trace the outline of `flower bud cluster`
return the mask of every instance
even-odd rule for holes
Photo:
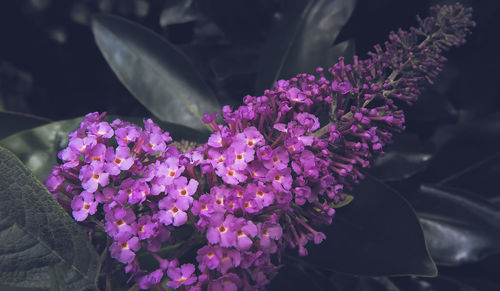
[[[404,113],[398,106],[414,102],[425,84],[433,82],[445,59],[440,54],[452,46],[462,45],[472,23],[470,10],[458,5],[439,7],[431,9],[432,16],[419,21],[420,27],[391,34],[383,49],[377,46],[369,59],[347,64],[342,59],[326,72],[319,67],[316,75],[300,74],[289,80],[277,81],[273,90],[266,90],[262,96],[244,96],[244,105],[234,110],[227,106],[222,109],[224,124],[216,123],[217,114],[205,115],[202,120],[214,130],[204,145],[181,152],[171,143],[173,139],[150,120],[144,121],[144,129],[127,122],[116,120],[111,123],[103,121],[103,114],[93,113],[87,115],[75,132],[71,133],[68,147],[58,154],[63,164],[56,166],[46,181],[46,186],[77,221],[95,223],[112,238],[111,256],[126,265],[125,270],[145,289],[155,286],[161,289],[160,280],[168,278],[167,286],[187,290],[260,290],[276,275],[281,261],[280,254],[286,248],[295,248],[301,256],[307,255],[306,245],[311,241],[317,245],[327,237],[317,228],[331,224],[337,206],[345,197],[343,192],[364,177],[359,169],[369,167],[372,156],[383,153],[383,147],[392,141],[392,134],[404,130]],[[158,269],[145,271],[138,259],[139,254],[148,254],[157,261]],[[194,232],[191,242],[177,241],[175,233],[187,224]],[[180,265],[179,261],[188,250],[196,251],[196,261]],[[174,255],[165,257],[160,255],[162,247],[182,245]]]

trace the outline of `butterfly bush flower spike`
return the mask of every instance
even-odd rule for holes
[[[181,150],[171,136],[152,121],[145,119],[143,128],[118,119],[108,124],[103,113],[89,113],[70,136],[69,145],[58,154],[61,162],[46,180],[46,186],[77,221],[104,230],[112,241],[109,248],[111,256],[124,265],[126,273],[143,289],[168,287],[181,290],[261,290],[273,279],[281,265],[281,255],[286,248],[295,249],[301,257],[307,255],[308,244],[319,244],[327,238],[319,229],[332,223],[336,205],[345,199],[344,192],[364,178],[360,169],[368,167],[373,157],[384,153],[384,147],[392,141],[392,135],[405,130],[405,116],[402,108],[415,102],[425,86],[431,84],[442,69],[445,59],[441,54],[454,46],[462,45],[474,24],[471,18],[471,10],[458,4],[450,6],[433,6],[427,19],[418,19],[419,27],[390,33],[388,42],[376,46],[365,61],[354,57],[352,64],[345,63],[343,57],[329,69],[318,68],[315,74],[300,74],[288,80],[279,80],[272,90],[266,90],[262,96],[244,96],[244,105],[234,109],[226,105],[222,111],[222,124],[216,121],[217,113],[205,115],[202,120],[214,130],[205,144]],[[159,264],[155,269],[145,269],[137,255],[149,256]],[[178,239],[178,232],[187,229],[191,233],[188,240]],[[182,261],[188,252],[197,256],[193,261]],[[159,251],[164,246],[172,250],[167,254]]]

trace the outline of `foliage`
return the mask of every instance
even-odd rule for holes
[[[322,244],[309,248],[309,257],[297,258],[295,254],[283,254],[283,268],[267,290],[301,290],[308,288],[335,290],[437,290],[461,289],[495,290],[499,283],[497,274],[500,225],[496,179],[500,173],[498,153],[500,135],[498,113],[480,117],[476,112],[493,112],[499,109],[487,81],[481,96],[484,105],[472,104],[453,87],[469,74],[459,53],[469,56],[470,48],[451,56],[434,88],[423,92],[423,102],[410,109],[406,133],[395,139],[385,155],[375,159],[372,166],[363,173],[369,177],[349,191],[347,203],[338,205],[332,226],[321,229],[329,237]],[[148,110],[160,119],[200,130],[208,129],[200,121],[202,114],[219,110],[219,104],[241,105],[242,95],[253,91],[259,95],[277,79],[288,78],[299,72],[313,72],[316,66],[333,64],[339,56],[344,56],[349,64],[356,42],[358,55],[364,53],[362,34],[358,28],[364,13],[371,9],[382,18],[384,5],[397,5],[389,1],[370,4],[359,1],[288,1],[282,6],[276,1],[241,1],[246,10],[223,0],[208,7],[199,1],[167,1],[160,18],[151,13],[160,1],[122,1],[133,3],[149,2],[149,14],[135,14],[113,3],[104,10],[144,24],[163,35],[158,35],[124,19],[107,15],[74,19],[90,24],[97,44],[112,69],[145,109],[120,87],[103,108],[116,114],[146,116]],[[0,191],[3,203],[0,207],[1,232],[7,247],[1,256],[15,256],[22,245],[16,244],[22,234],[28,251],[22,261],[11,257],[4,260],[17,272],[33,263],[38,276],[12,277],[2,267],[0,287],[38,287],[47,289],[85,290],[98,284],[101,289],[111,286],[117,291],[128,287],[121,267],[107,257],[106,237],[96,237],[90,242],[81,232],[89,226],[74,224],[34,177],[43,180],[57,160],[57,154],[67,143],[67,135],[76,129],[82,118],[50,123],[47,119],[7,112],[0,114],[1,124],[14,125],[2,128],[0,144],[15,153],[25,166],[5,149],[1,148]],[[74,118],[94,109],[85,104],[100,103],[80,96],[75,103],[65,101],[58,105],[68,110],[50,119]],[[176,139],[195,140],[198,144],[206,141],[206,134],[181,127],[161,125],[163,130],[177,129]],[[72,1],[82,11],[104,12],[87,5],[89,1]],[[407,275],[436,276],[435,261],[440,273],[435,279]],[[182,238],[190,235],[190,229],[178,235]],[[229,23],[225,19],[227,14],[235,16]],[[104,275],[98,283],[97,269]],[[191,37],[185,41],[187,27]],[[194,254],[187,253],[184,258],[193,258]],[[251,21],[242,21],[251,13]],[[105,274],[117,274],[113,280]],[[160,24],[151,25],[150,18]]]

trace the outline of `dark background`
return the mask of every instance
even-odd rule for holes
[[[0,110],[27,113],[53,120],[69,119],[95,111],[105,111],[114,115],[145,117],[151,114],[123,86],[106,63],[95,43],[89,24],[92,13],[107,13],[116,14],[143,25],[163,36],[187,55],[209,85],[214,89],[221,104],[239,105],[244,94],[260,94],[254,91],[259,59],[273,23],[282,13],[283,1],[277,0],[149,0],[21,0],[17,1],[0,1]],[[376,163],[377,177],[404,194],[418,211],[418,199],[412,198],[422,184],[437,183],[457,171],[469,173],[447,186],[476,193],[498,205],[500,189],[496,182],[500,161],[496,160],[475,172],[466,171],[469,166],[484,159],[486,154],[498,153],[500,132],[498,113],[500,106],[500,1],[494,0],[459,1],[474,8],[474,18],[477,23],[465,46],[453,50],[447,54],[449,61],[435,85],[426,91],[417,105],[407,111],[407,137],[392,151],[406,157],[425,156],[433,159],[426,171],[420,171],[423,162],[409,164],[417,170],[404,177],[397,177],[399,159],[380,160]],[[280,290],[280,281],[290,281],[294,276],[303,278],[301,287],[314,286],[328,290],[391,290],[393,283],[403,290],[500,290],[500,258],[496,254],[478,262],[462,264],[458,266],[439,266],[440,277],[433,279],[394,279],[390,284],[382,278],[355,277],[320,271],[284,270],[271,290]],[[391,30],[416,25],[415,14],[425,16],[430,5],[437,3],[452,3],[456,1],[404,0],[359,0],[351,17],[335,42],[354,39],[357,55],[365,57],[374,44],[383,42]],[[457,159],[468,159],[467,163],[455,165]],[[454,139],[456,132],[469,133]],[[319,285],[309,285],[316,280]],[[328,279],[319,283],[318,278]],[[492,134],[496,143],[491,143]]]
[[[56,120],[80,116],[91,111],[107,111],[113,114],[144,116],[147,112],[118,81],[99,52],[88,24],[90,15],[100,12],[117,14],[144,25],[165,37],[193,59],[196,65],[209,83],[216,91],[222,103],[238,103],[245,94],[253,94],[257,62],[274,18],[279,16],[282,3],[278,0],[249,0],[183,1],[193,4],[183,7],[182,1],[150,0],[21,0],[0,2],[0,108],[13,111],[26,112]],[[475,20],[479,24],[464,47],[454,50],[448,55],[450,60],[436,90],[449,101],[453,113],[467,111],[468,117],[490,113],[498,109],[500,57],[498,53],[500,46],[498,39],[500,5],[498,1],[462,1],[474,7]],[[357,54],[363,57],[374,44],[384,42],[389,31],[416,25],[415,14],[425,15],[432,1],[359,0],[351,18],[336,41],[355,39]]]

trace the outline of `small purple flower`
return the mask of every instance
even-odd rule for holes
[[[60,169],[59,166],[54,166],[52,172],[47,178],[44,182],[45,186],[47,187],[50,192],[55,192],[64,182],[64,177],[63,177]]]
[[[223,181],[231,185],[236,185],[247,180],[247,176],[243,174],[232,166],[226,166],[222,164],[218,164],[216,170],[217,175],[223,179]]]
[[[285,91],[289,88],[290,82],[287,80],[277,80],[279,81],[275,82],[275,86],[276,90],[281,91]]]
[[[89,127],[89,132],[99,137],[107,138],[111,138],[113,136],[114,132],[109,123],[105,122],[101,122],[99,123]]]
[[[222,134],[220,131],[216,131],[212,133],[208,140],[207,144],[215,148],[219,148],[223,146],[223,141]]]
[[[237,226],[236,229],[237,229],[236,233],[237,235],[236,246],[235,246],[238,250],[242,251],[246,251],[247,250],[252,246],[253,242],[251,239],[252,238],[257,235],[257,228],[253,222],[251,221],[246,221],[242,218],[238,220],[239,230]]]
[[[268,170],[266,169],[260,161],[254,161],[247,167],[247,171],[249,172],[250,177],[256,180],[260,180],[264,179],[266,175]]]
[[[109,174],[104,171],[102,163],[97,163],[92,165],[86,165],[81,168],[79,177],[82,182],[82,187],[87,191],[92,193],[96,191],[99,185],[103,187],[109,184]]]
[[[297,187],[294,189],[295,197],[295,201],[297,205],[304,205],[307,200],[308,200],[311,194],[311,190],[310,187],[306,186],[302,187]]]
[[[145,181],[141,180],[136,180],[131,188],[132,192],[128,197],[129,197],[128,201],[131,205],[144,202],[146,198],[150,191],[150,189],[148,185]]]
[[[134,125],[128,124],[128,125],[116,129],[115,132],[115,138],[119,146],[127,146],[131,142],[135,142],[137,139],[141,134],[141,129]]]
[[[84,154],[88,152],[97,142],[95,137],[86,137],[84,138],[74,138],[70,139],[68,147],[78,154]]]
[[[281,147],[276,147],[278,148],[274,149],[271,155],[271,159],[263,161],[264,166],[269,170],[274,168],[279,170],[287,168],[289,160],[288,152],[283,148]]]
[[[173,196],[176,200],[178,205],[181,205],[182,208],[187,210],[192,203],[193,199],[191,196],[196,192],[199,182],[191,178],[188,185],[187,178],[182,176],[174,180],[174,184],[169,187],[169,194]]]
[[[254,198],[257,204],[260,205],[260,208],[266,207],[270,205],[274,202],[274,195],[272,191],[272,188],[268,186],[261,182],[258,182],[258,185],[252,183],[247,185],[246,190],[247,195],[249,195]]]
[[[130,149],[125,146],[118,146],[116,149],[116,154],[112,147],[109,147],[106,152],[105,158],[107,162],[105,168],[106,172],[110,173],[112,175],[116,175],[120,174],[120,171],[125,171],[129,169],[133,165],[134,161],[130,154]]]
[[[118,206],[115,207],[106,211],[106,216],[105,231],[111,236],[115,238],[121,237],[125,237],[129,236],[134,233],[133,229],[131,225],[136,221],[136,217],[133,211],[129,209],[125,209]]]
[[[351,91],[351,85],[349,82],[349,81],[338,82],[335,80],[334,79],[331,86],[333,91],[335,91],[340,92],[343,96]]]
[[[320,125],[319,121],[317,117],[309,113],[303,112],[304,113],[299,113],[296,118],[299,123],[304,126],[307,130],[307,132],[311,132],[314,131],[320,127]]]
[[[300,89],[293,87],[286,92],[287,94],[287,98],[293,103],[297,102],[298,103],[303,103],[306,98],[306,96]]]
[[[271,159],[272,157],[272,152],[273,152],[271,147],[267,145],[260,147],[257,151],[257,155],[260,160],[263,161],[267,161]]]
[[[161,282],[161,280],[163,277],[163,270],[161,269],[157,269],[149,274],[139,277],[137,280],[141,289],[149,289]]]
[[[94,194],[84,191],[81,194],[74,197],[71,203],[71,206],[73,210],[72,214],[76,221],[82,221],[86,219],[89,214],[92,215],[96,213],[98,203],[94,199]]]
[[[185,167],[179,165],[179,158],[175,156],[173,157],[168,157],[165,162],[160,164],[157,168],[156,176],[161,177],[162,177],[159,181],[166,186],[171,185],[175,179],[179,177],[182,173],[184,171]]]
[[[220,260],[219,269],[222,274],[224,274],[230,269],[239,266],[241,261],[241,253],[238,251],[233,249],[225,248],[220,248],[221,250],[221,255]]]
[[[140,240],[144,240],[156,234],[157,223],[153,222],[150,215],[144,215],[139,218],[137,222],[133,226],[134,230],[137,234],[138,235]]]
[[[225,160],[226,165],[230,166],[237,170],[244,170],[249,162],[251,162],[254,158],[254,150],[250,147],[248,147],[246,143],[240,142],[235,142],[226,150],[225,155],[226,159]]]
[[[219,265],[220,259],[218,258],[222,257],[222,254],[220,248],[207,245],[198,250],[197,255],[198,253],[197,260],[199,264],[199,269],[203,271],[206,267],[207,268],[211,270],[216,269]],[[216,253],[220,253],[220,255],[216,255]]]
[[[260,239],[260,245],[263,249],[264,250],[269,250],[273,248],[275,248],[275,243],[274,245],[273,240],[277,240],[280,239],[283,234],[283,232],[282,228],[278,223],[270,221],[265,222],[257,225],[258,229],[258,233],[257,235]]]
[[[236,275],[232,273],[228,273],[220,277],[212,283],[211,287],[212,289],[210,290],[223,291],[237,291],[240,286],[241,286],[241,282],[240,278]]]
[[[145,139],[142,149],[148,153],[149,154],[153,155],[158,152],[164,152],[166,148],[166,145],[162,135],[158,133],[152,133],[148,135],[142,135]]]
[[[101,143],[99,143],[94,146],[91,149],[85,156],[85,162],[94,164],[97,163],[104,163],[105,159],[106,150],[106,146]]]
[[[264,145],[265,140],[261,133],[254,127],[249,127],[244,129],[243,133],[244,137],[243,140],[246,145],[251,148],[255,148],[253,147],[258,146]]]
[[[135,254],[140,248],[140,244],[138,238],[134,236],[128,239],[120,240],[115,241],[110,247],[110,252],[112,257],[118,260],[123,263],[127,264],[131,262],[135,258]]]
[[[159,209],[166,209],[164,210],[160,210],[157,214],[159,221],[165,225],[169,225],[178,226],[185,224],[187,220],[187,213],[185,212],[189,206],[189,205],[178,204],[176,200],[172,196],[167,196],[158,202]]]
[[[115,198],[116,190],[115,188],[111,188],[107,187],[100,191],[95,192],[95,198],[97,202],[102,203],[109,203]]]
[[[73,168],[79,165],[79,153],[76,152],[69,147],[62,150],[62,151],[58,153],[58,157],[63,161],[64,161],[64,167],[67,168]]]
[[[165,284],[169,287],[177,289],[181,286],[186,286],[191,285],[197,281],[196,275],[194,274],[195,268],[193,264],[183,264],[180,268],[176,267],[170,267],[167,271],[167,275],[173,280],[168,282]]]
[[[234,229],[232,229],[235,218],[233,215],[228,215],[225,219],[220,215],[214,215],[211,224],[208,229],[206,236],[208,240],[211,244],[219,244],[223,247],[230,247],[234,245],[236,240],[236,234]]]
[[[216,112],[214,112],[210,114],[204,114],[202,118],[202,120],[204,123],[209,124],[215,121],[218,115],[218,113]]]
[[[292,185],[293,180],[291,174],[290,168],[286,168],[281,170],[275,169],[270,170],[266,176],[267,181],[271,182],[274,189],[278,190],[276,191],[290,190]]]

